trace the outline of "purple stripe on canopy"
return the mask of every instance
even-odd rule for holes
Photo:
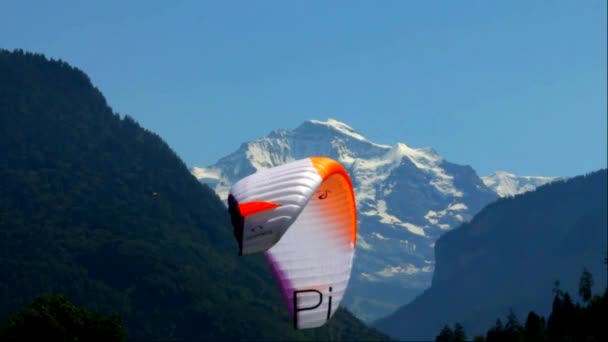
[[[281,268],[279,263],[273,257],[270,252],[264,252],[265,258],[267,262],[271,267],[272,272],[281,290],[282,296],[288,308],[290,315],[293,321],[294,316],[293,297],[293,287],[287,276]]]

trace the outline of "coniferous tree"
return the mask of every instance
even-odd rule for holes
[[[560,297],[560,293],[555,291],[554,290],[555,295],[553,300],[551,313],[549,316],[547,324],[547,333],[549,337],[557,336],[561,334],[562,322],[562,311],[561,309],[562,305],[562,301]]]
[[[464,328],[461,324],[457,322],[454,326],[454,337],[453,341],[459,342],[463,342],[467,340],[466,338],[466,334],[465,333]]]
[[[523,337],[523,329],[517,317],[511,309],[507,317],[507,322],[505,325],[505,336],[508,340],[512,341],[516,341]]]
[[[572,336],[576,334],[577,320],[577,309],[573,303],[569,293],[565,292],[563,298],[561,309],[561,336]]]
[[[524,333],[526,341],[541,341],[543,337],[544,325],[544,321],[542,317],[537,314],[533,311],[530,311],[526,320],[524,329]]]
[[[452,342],[454,338],[454,332],[451,327],[447,324],[441,329],[440,333],[436,338],[436,342]]]
[[[559,280],[555,280],[553,290],[554,296],[560,297],[563,295],[563,291],[560,288],[560,282]]]
[[[504,327],[502,322],[499,317],[496,321],[495,325],[490,329],[488,331],[486,335],[486,341],[489,342],[496,342],[503,341],[504,339]]]
[[[583,302],[588,303],[592,296],[592,288],[594,283],[592,275],[585,266],[581,275],[579,282],[579,290],[578,292]]]

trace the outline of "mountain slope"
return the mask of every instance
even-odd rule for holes
[[[326,121],[312,120],[305,122],[293,130],[275,130],[265,137],[242,144],[238,150],[208,167],[193,167],[192,172],[198,179],[214,188],[221,198],[225,199],[232,183],[258,170],[275,166],[294,160],[315,155],[327,156],[338,160],[347,168],[353,179],[359,215],[358,247],[356,253],[352,278],[345,300],[346,305],[360,318],[372,320],[386,315],[415,296],[429,286],[434,267],[433,248],[435,239],[452,227],[466,221],[485,205],[499,197],[493,191],[486,187],[471,167],[454,164],[447,161],[430,148],[413,148],[401,143],[390,146],[377,144],[366,139],[363,135],[344,123],[330,119]]]
[[[392,336],[405,340],[429,340],[434,338],[446,323],[461,322],[470,337],[484,332],[493,324],[496,317],[505,317],[511,308],[522,320],[530,309],[544,315],[549,312],[554,281],[561,280],[561,289],[577,294],[579,276],[584,267],[588,268],[596,279],[595,289],[605,289],[607,276],[604,262],[607,251],[607,185],[608,173],[604,170],[566,180],[559,180],[518,196],[504,198],[486,207],[469,222],[443,235],[437,242],[435,250],[437,262],[432,286],[413,301],[386,318],[379,321],[376,326]]]
[[[318,340],[385,339],[384,335],[368,328],[343,309],[324,328],[307,331],[294,331],[268,268],[260,256],[238,258],[226,210],[213,191],[199,183],[175,154],[157,135],[143,129],[132,119],[114,114],[99,91],[93,87],[85,74],[61,61],[50,61],[41,55],[0,50],[0,148],[3,152],[0,165],[0,321],[10,312],[18,310],[42,293],[64,294],[77,305],[107,313],[118,312],[123,319],[130,339],[159,340],[179,339],[194,340]]]

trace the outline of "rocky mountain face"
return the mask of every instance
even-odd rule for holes
[[[354,182],[359,218],[358,243],[350,286],[344,303],[360,318],[370,321],[384,316],[411,300],[429,286],[434,269],[434,241],[445,232],[467,221],[485,205],[499,198],[496,192],[487,186],[472,167],[448,162],[431,148],[414,148],[402,143],[391,146],[374,143],[346,124],[329,118],[325,121],[309,120],[293,130],[276,130],[254,141],[243,143],[238,150],[208,167],[194,167],[191,171],[198,179],[213,188],[225,200],[232,183],[256,171],[314,155],[328,156],[341,162],[349,172]]]

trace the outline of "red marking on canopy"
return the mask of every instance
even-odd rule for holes
[[[243,217],[255,214],[276,208],[281,205],[275,202],[263,201],[253,201],[239,204],[239,209],[240,213]]]

